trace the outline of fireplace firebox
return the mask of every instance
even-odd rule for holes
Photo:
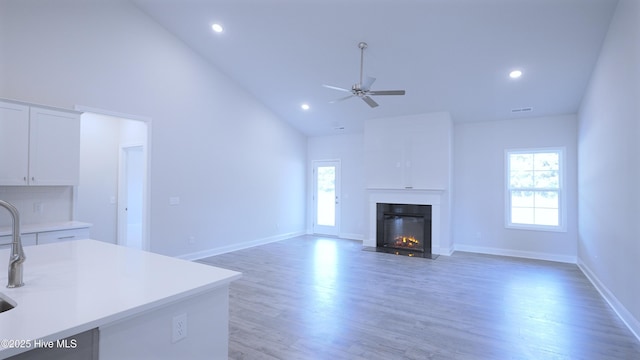
[[[431,252],[431,220],[432,210],[431,205],[401,204],[377,203],[377,214],[376,251],[411,256],[421,257],[433,259],[438,256],[433,256]]]

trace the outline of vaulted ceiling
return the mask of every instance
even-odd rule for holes
[[[573,113],[577,111],[597,58],[617,0],[133,0],[139,8],[234,80],[280,117],[309,136],[362,131],[366,119],[443,111],[449,111],[456,122],[483,121]],[[364,75],[377,78],[371,89],[405,89],[406,96],[374,96],[379,107],[373,108],[357,97],[340,102],[328,103],[349,94],[321,86],[326,84],[348,89],[359,80],[360,54],[358,42],[369,43],[364,55]],[[510,79],[509,72],[515,69],[521,70],[523,74],[519,79]],[[210,28],[214,22],[224,26],[223,33],[216,33]],[[309,111],[300,109],[304,102],[310,106]]]

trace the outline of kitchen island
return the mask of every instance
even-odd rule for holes
[[[88,239],[25,247],[24,287],[6,289],[9,249],[0,249],[0,293],[12,300],[17,306],[0,314],[0,359],[27,352],[47,358],[49,347],[86,351],[102,359],[166,359],[178,358],[191,359],[226,359],[228,350],[228,285],[242,275],[237,272]],[[94,334],[75,338],[78,334]]]

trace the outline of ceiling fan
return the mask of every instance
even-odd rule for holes
[[[360,71],[360,76],[359,83],[353,85],[350,90],[338,87],[323,84],[324,87],[345,92],[350,92],[351,95],[329,102],[332,103],[339,102],[354,97],[359,97],[373,109],[379,105],[369,96],[388,95],[405,95],[405,90],[371,90],[371,86],[376,79],[368,75],[364,83],[363,80],[363,65],[364,51],[368,46],[366,42],[361,42],[357,45],[361,52]]]

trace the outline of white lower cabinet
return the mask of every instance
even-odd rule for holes
[[[74,229],[42,232],[37,233],[37,244],[40,245],[66,241],[84,239],[88,239],[90,234],[89,228],[80,228]]]
[[[37,237],[35,233],[30,233],[28,234],[22,234],[21,237],[22,245],[25,246],[36,245],[37,243]],[[11,235],[7,235],[5,236],[0,236],[0,246],[10,244],[12,241],[12,237]]]
[[[90,239],[90,231],[92,224],[77,222],[73,222],[73,224],[68,224],[51,223],[50,225],[42,226],[26,225],[21,232],[21,240],[23,246],[41,245],[73,240]],[[0,235],[0,248],[6,248],[11,244],[12,240],[10,233],[10,228],[6,227],[0,229],[2,235]]]

